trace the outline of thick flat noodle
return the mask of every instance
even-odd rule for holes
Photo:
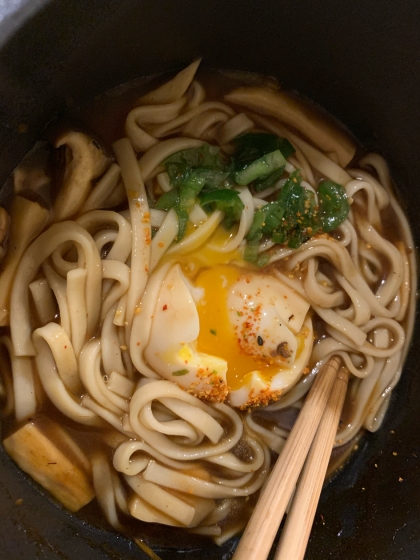
[[[153,175],[153,173],[163,161],[171,155],[179,151],[191,148],[195,148],[201,146],[204,142],[201,140],[186,138],[181,138],[176,138],[165,140],[154,146],[145,153],[139,160],[139,165],[144,181],[147,182]]]
[[[202,59],[198,59],[177,74],[173,79],[151,92],[140,98],[138,102],[141,105],[149,105],[170,103],[180,98],[187,90],[194,78],[196,72]]]
[[[74,222],[63,222],[52,226],[35,240],[26,252],[21,261],[16,276],[11,301],[11,331],[14,348],[17,355],[35,355],[35,350],[31,340],[31,325],[29,305],[29,285],[40,267],[59,245],[70,240],[76,243],[85,261],[87,271],[86,284],[87,331],[88,337],[93,334],[100,314],[102,269],[100,258],[95,244],[91,236],[82,228]]]
[[[138,305],[146,285],[150,263],[150,254],[151,232],[149,206],[142,176],[132,147],[127,139],[122,139],[113,144],[120,166],[129,204],[132,230],[131,271],[131,279],[127,298],[127,319],[130,327],[133,320],[135,309]]]
[[[11,216],[12,220],[9,243],[13,250],[8,253],[5,259],[2,263],[2,272],[0,278],[0,325],[4,326],[9,324],[9,302],[14,279],[18,265],[22,255],[32,239],[40,233],[47,222],[49,215],[49,211],[38,203],[17,195],[13,202]]]
[[[73,388],[70,381],[76,384],[81,382],[77,378],[77,367],[74,353],[70,343],[63,345],[55,332],[61,328],[52,323],[35,331],[33,337],[34,344],[37,351],[36,362],[42,385],[49,398],[62,413],[78,423],[93,426],[102,426],[99,416],[77,403],[77,393],[73,392]]]
[[[181,98],[173,102],[165,105],[143,106],[137,107],[130,112],[126,119],[125,130],[126,135],[130,140],[135,150],[139,152],[148,150],[149,148],[158,143],[158,139],[144,130],[144,126],[159,123],[164,123],[173,119],[178,115],[183,106],[186,102],[186,98]]]

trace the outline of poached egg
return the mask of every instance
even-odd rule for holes
[[[222,402],[227,398],[232,406],[243,408],[267,404],[277,399],[297,382],[309,359],[312,348],[313,331],[308,302],[276,277],[248,266],[240,257],[239,252],[221,253],[207,247],[188,255],[172,256],[171,264],[158,293],[148,342],[144,350],[144,357],[151,367],[163,378],[176,382],[187,391],[204,400]],[[220,231],[214,238],[221,238]]]

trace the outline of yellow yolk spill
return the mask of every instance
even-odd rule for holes
[[[231,390],[237,390],[250,381],[251,373],[257,371],[269,385],[274,375],[278,374],[281,369],[288,366],[280,357],[262,356],[258,354],[253,354],[252,349],[256,339],[256,325],[257,317],[251,318],[252,312],[244,308],[243,325],[238,332],[231,322],[227,305],[228,292],[248,267],[243,271],[240,266],[245,264],[239,249],[228,252],[222,252],[214,249],[226,245],[235,234],[237,230],[227,231],[220,225],[211,236],[199,248],[184,255],[173,254],[163,258],[161,264],[168,261],[178,262],[184,275],[191,280],[195,287],[203,290],[203,296],[197,304],[200,326],[197,342],[197,351],[225,359],[228,365],[227,376],[227,383]],[[298,341],[297,358],[303,350],[306,336],[303,330],[297,335]],[[193,232],[195,228],[189,223],[187,230],[187,235]],[[240,345],[238,341],[238,337],[243,337]],[[237,267],[231,264],[237,262]]]
[[[187,278],[194,278],[201,269],[207,267],[213,267],[220,264],[227,264],[237,260],[238,264],[243,262],[241,253],[238,249],[228,252],[223,252],[212,249],[210,245],[221,247],[227,244],[230,239],[236,234],[236,231],[226,231],[223,226],[219,226],[209,239],[206,240],[204,244],[194,251],[184,255],[171,255],[162,259],[162,264],[169,260],[175,260],[181,265],[182,271]],[[187,232],[194,231],[194,226],[189,224],[187,228]]]
[[[276,358],[255,356],[242,352],[233,326],[230,321],[227,305],[227,298],[230,287],[240,278],[241,271],[235,267],[217,264],[211,268],[200,271],[194,283],[196,287],[201,288],[205,294],[197,305],[200,323],[200,330],[197,342],[197,351],[219,356],[228,362],[227,381],[228,385],[233,391],[241,388],[250,378],[250,372],[259,371],[261,375],[269,381],[273,375],[278,373],[282,366]]]

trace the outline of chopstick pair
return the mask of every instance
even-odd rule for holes
[[[340,370],[341,360],[337,357],[332,357],[317,376],[300,413],[282,451],[262,492],[232,560],[266,560],[290,499],[300,478],[290,511],[275,554],[275,560],[301,560],[304,556],[335,436],[347,388],[348,372],[344,368]]]

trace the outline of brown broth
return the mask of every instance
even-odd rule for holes
[[[159,76],[136,80],[107,92],[79,108],[69,108],[66,114],[59,120],[50,124],[45,132],[45,139],[50,140],[68,129],[83,131],[97,139],[107,153],[112,155],[112,143],[124,135],[124,122],[129,111],[136,106],[136,99],[166,79]],[[88,457],[95,451],[105,450],[110,458],[118,442],[124,438],[120,433],[109,427],[101,430],[80,425],[70,420],[59,412],[44,395],[42,407],[32,421],[37,422],[45,422],[46,416],[64,427]],[[131,518],[124,518],[124,526],[127,536],[144,538],[151,546],[175,546],[179,549],[202,547],[204,538],[176,528],[145,523]],[[228,73],[207,70],[198,72],[198,80],[206,87],[207,99],[212,100],[220,99],[227,90],[246,84],[261,85],[277,87],[276,80],[252,74]],[[258,492],[248,500],[244,498],[237,500],[236,511],[224,521],[224,525],[237,526],[239,517],[243,526],[258,496]],[[41,143],[25,162],[29,165],[37,166],[42,164],[50,175],[54,175],[54,157],[45,153],[46,145]],[[356,446],[360,433],[355,439],[335,451],[330,463],[329,476],[340,468],[348,459]],[[79,515],[90,522],[110,528],[95,501],[83,508]],[[396,219],[395,211],[390,207],[385,214],[384,227],[386,236],[395,242],[401,234],[395,227]],[[287,420],[276,418],[276,414],[267,414],[260,410],[256,415],[261,424],[268,427],[274,423],[282,425],[285,421],[290,429],[296,416],[293,411]],[[3,420],[3,436],[8,436],[17,426],[10,417]],[[238,446],[237,454],[245,458],[249,451]],[[219,468],[212,467],[214,474],[223,474]],[[43,193],[48,204],[51,193]],[[333,118],[323,112],[324,117],[329,120]]]

